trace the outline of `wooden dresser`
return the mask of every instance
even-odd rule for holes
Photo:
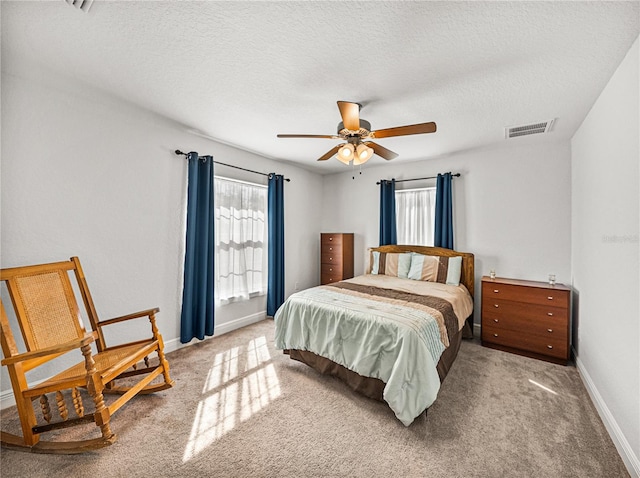
[[[570,288],[558,283],[552,286],[547,283],[511,279],[482,277],[482,345],[543,360],[566,365],[570,357],[569,339],[570,335]]]
[[[354,233],[321,233],[321,284],[326,284],[354,277]]]

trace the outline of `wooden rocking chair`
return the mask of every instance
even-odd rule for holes
[[[1,431],[0,444],[4,447],[43,453],[80,453],[112,444],[116,439],[109,426],[110,417],[135,395],[155,392],[173,386],[163,348],[163,341],[155,322],[156,308],[104,321],[99,321],[78,257],[73,257],[68,261],[0,270],[0,280],[5,282],[14,307],[16,317],[27,352],[19,353],[4,307],[0,301],[0,334],[4,360],[0,363],[7,365],[22,429],[22,437]],[[102,327],[146,316],[151,324],[151,338],[107,348]],[[81,362],[37,384],[27,383],[26,373],[48,362],[48,368],[55,364],[50,361],[72,351],[82,353]],[[101,437],[75,441],[40,441],[40,434],[93,421],[100,429]],[[93,331],[89,333],[84,329],[69,272],[74,271],[79,290]],[[47,394],[54,394],[60,419],[53,422]],[[82,393],[91,397],[92,412],[85,414]],[[37,421],[33,402],[38,399],[44,420]],[[65,396],[70,397],[76,417],[70,419]],[[120,394],[112,403],[106,404],[104,394]],[[151,366],[149,356],[157,353],[157,364]],[[127,379],[121,387],[116,385],[117,379]],[[150,383],[161,374],[164,381]],[[97,354],[91,349],[94,342]]]

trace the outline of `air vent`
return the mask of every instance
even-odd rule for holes
[[[505,127],[505,138],[507,139],[522,136],[534,134],[546,133],[550,132],[552,126],[554,122],[554,119],[547,121],[536,123],[524,125]]]
[[[92,5],[94,0],[65,0],[68,4],[77,8],[85,12],[86,13],[88,13]]]

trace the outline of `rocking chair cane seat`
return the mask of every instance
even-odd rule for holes
[[[174,384],[169,374],[169,365],[164,354],[164,343],[155,323],[156,308],[104,321],[99,321],[78,257],[72,257],[70,261],[0,270],[0,280],[6,283],[27,352],[19,353],[3,304],[0,300],[0,335],[4,357],[2,365],[7,366],[23,433],[22,437],[2,431],[0,435],[0,444],[4,447],[42,453],[80,453],[112,444],[117,438],[110,428],[110,417],[135,395],[150,393],[169,388]],[[151,337],[134,342],[106,347],[102,327],[147,316],[151,326]],[[62,355],[80,351],[84,360],[35,385],[28,384],[26,373]],[[46,432],[92,422],[100,428],[101,437],[77,441],[40,441],[40,435]],[[82,325],[75,295],[69,278],[70,270],[74,273],[92,329],[88,334]],[[52,414],[47,395],[53,393],[61,420],[52,422]],[[85,390],[92,400],[93,412],[85,414],[82,394],[78,389]],[[45,424],[37,422],[34,406],[41,409]],[[107,404],[104,398],[105,394],[116,394],[121,396]],[[70,408],[75,411],[76,418],[69,418]],[[157,358],[153,366],[149,357],[155,354]],[[68,408],[67,399],[70,394],[73,406]],[[160,375],[163,381],[152,383]],[[98,350],[95,354],[92,345]]]

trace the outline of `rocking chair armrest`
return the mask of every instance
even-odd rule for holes
[[[130,314],[123,316],[105,320],[101,321],[97,324],[99,327],[133,319],[143,317],[147,317],[151,318],[154,314],[159,312],[159,308],[155,308],[146,310]]]
[[[78,349],[84,346],[91,344],[95,339],[95,333],[90,333],[79,339],[75,339],[71,341],[61,344],[30,352],[26,352],[6,358],[1,361],[1,365],[8,365],[17,363],[41,357],[45,357],[51,355],[58,355],[74,349]]]

